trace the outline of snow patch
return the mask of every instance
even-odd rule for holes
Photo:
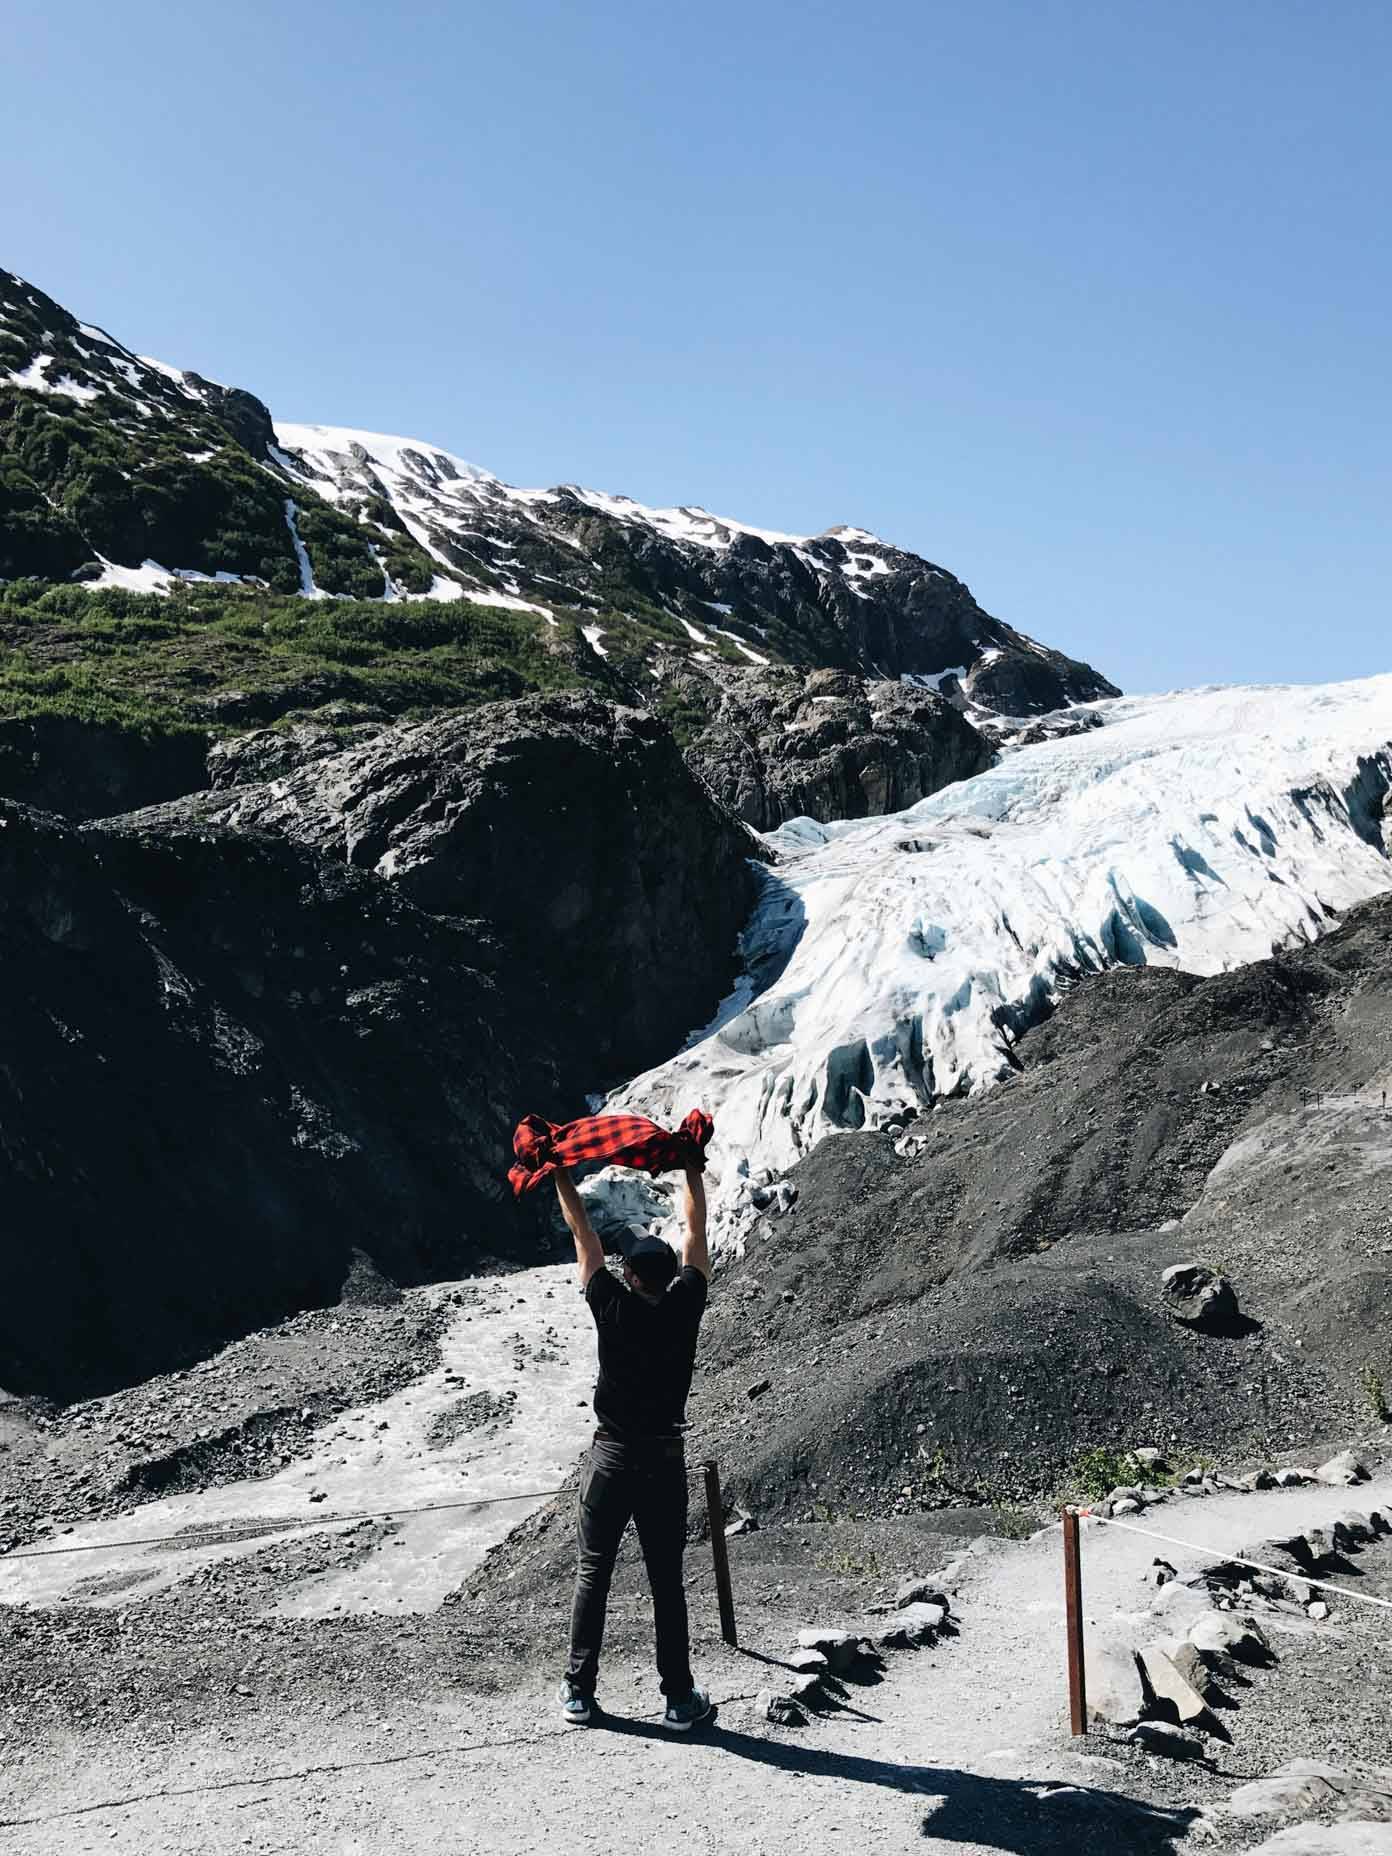
[[[26,390],[68,397],[83,403],[99,397],[101,389],[79,383],[67,374],[61,374],[52,379],[48,378],[45,371],[54,358],[50,353],[39,353],[26,369],[8,374],[6,378],[9,384]]]
[[[598,626],[585,626],[581,628],[582,634],[591,647],[599,656],[607,658],[609,654],[602,642],[604,634],[603,629]]]
[[[298,530],[297,521],[297,508],[293,499],[287,498],[284,503],[285,518],[289,529],[299,569],[301,595],[317,599],[330,597],[317,587],[314,580],[311,562]]]

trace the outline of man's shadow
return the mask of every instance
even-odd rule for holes
[[[1169,1856],[1200,1813],[1192,1809],[1161,1809],[1119,1793],[1049,1781],[999,1779],[944,1767],[902,1764],[775,1741],[720,1726],[717,1713],[693,1735],[733,1755],[772,1768],[801,1775],[877,1786],[933,1800],[920,1825],[923,1838],[974,1845],[1015,1856],[1044,1856],[1045,1852],[1085,1846],[1089,1856]],[[601,1715],[597,1723],[612,1732],[670,1742],[670,1732],[652,1723]]]

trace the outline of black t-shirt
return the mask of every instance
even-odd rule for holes
[[[699,1270],[685,1266],[655,1304],[626,1288],[606,1267],[594,1272],[584,1291],[598,1331],[599,1373],[594,1396],[594,1412],[599,1424],[622,1440],[674,1435],[684,1427],[685,1407],[693,1372],[697,1335],[707,1298],[707,1281]]]

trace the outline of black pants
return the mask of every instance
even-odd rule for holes
[[[630,1518],[635,1522],[653,1599],[657,1666],[663,1694],[683,1700],[692,1692],[687,1611],[683,1583],[683,1561],[687,1520],[687,1484],[683,1445],[677,1438],[628,1445],[597,1434],[582,1475],[577,1512],[578,1568],[572,1615],[567,1678],[578,1692],[591,1696],[595,1693],[611,1578],[621,1540]]]

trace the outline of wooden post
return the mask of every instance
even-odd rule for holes
[[[1074,1736],[1086,1736],[1087,1729],[1079,1517],[1075,1508],[1066,1507],[1062,1517],[1063,1532],[1068,1679],[1071,1731]]]
[[[737,1635],[725,1534],[718,1464],[715,1460],[706,1460],[703,1465],[707,1508],[723,1641],[737,1648]]]

